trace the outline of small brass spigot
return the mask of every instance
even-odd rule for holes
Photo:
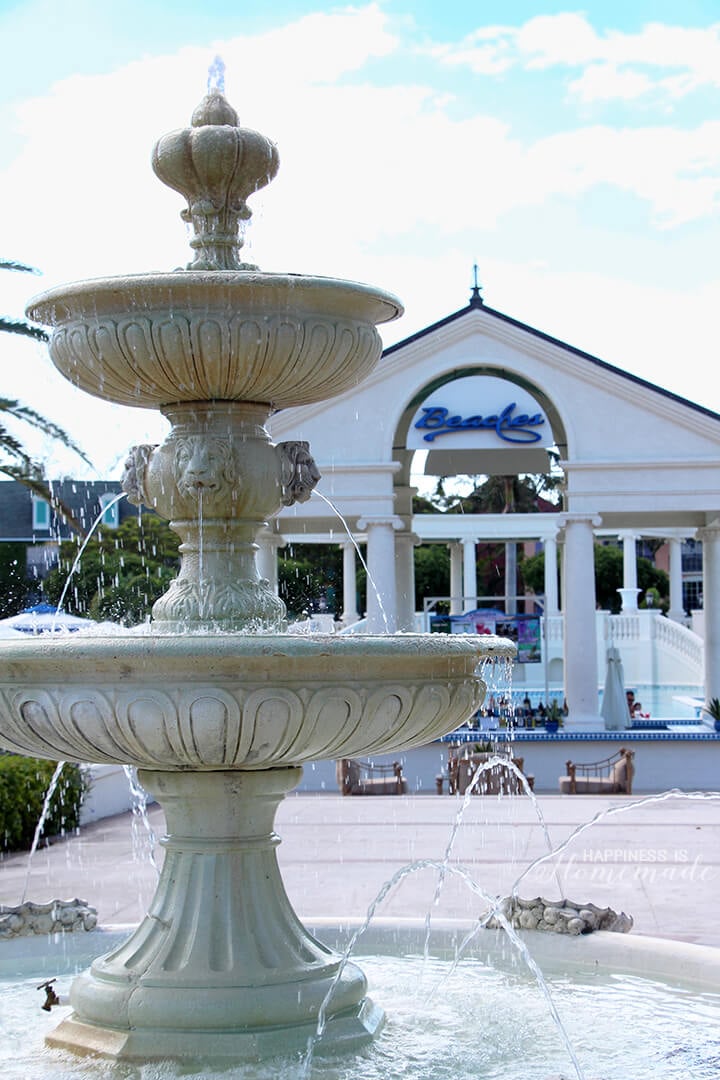
[[[36,987],[37,990],[45,990],[46,998],[41,1007],[44,1011],[50,1012],[53,1006],[60,1004],[60,999],[53,988],[52,984],[56,982],[55,977],[43,983]]]

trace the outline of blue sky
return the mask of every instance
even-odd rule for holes
[[[384,334],[388,345],[464,305],[477,260],[487,303],[607,360],[720,411],[716,317],[720,299],[720,7],[716,3],[445,3],[399,0],[346,6],[305,3],[129,2],[37,1],[0,5],[3,77],[0,87],[0,253],[41,267],[43,278],[2,274],[2,311],[18,314],[31,293],[68,279],[176,266],[186,260],[179,198],[159,185],[147,165],[153,141],[163,132],[184,125],[204,90],[207,67],[217,52],[227,61],[227,94],[245,122],[277,140],[281,157],[280,177],[257,198],[249,242],[253,259],[264,268],[334,275],[369,281],[400,294],[408,314]],[[101,473],[116,475],[127,444],[163,433],[153,416],[109,407],[67,388],[32,342],[5,343],[4,390],[78,430]],[[56,473],[76,468],[60,456],[48,468]]]

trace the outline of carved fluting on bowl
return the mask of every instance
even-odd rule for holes
[[[112,672],[113,639],[91,642],[107,649],[99,671],[94,648],[85,651],[77,638],[66,647],[67,673],[47,671],[34,680],[30,667],[22,679],[16,663],[0,678],[0,743],[10,750],[56,759],[129,763],[162,770],[263,769],[300,764],[319,759],[388,752],[427,743],[461,724],[480,706],[485,688],[476,673],[478,653],[492,654],[492,638],[485,649],[448,639],[448,648],[438,651],[432,638],[408,636],[347,642],[335,647],[332,638],[319,643],[274,638],[275,643],[246,650],[228,647],[232,637],[201,638],[197,654],[183,637],[132,642],[116,652],[117,670]],[[401,648],[392,656],[393,643]],[[433,651],[422,648],[428,640]]]
[[[129,763],[164,769],[271,768],[328,758],[394,750],[428,742],[460,723],[480,705],[480,685],[469,681],[458,686],[421,685],[410,687],[390,682],[368,688],[358,684],[226,687],[189,685],[166,689],[141,687],[126,690],[119,686],[67,690],[59,685],[40,689],[12,686],[0,692],[5,717],[16,717],[16,725],[3,722],[3,742],[19,752],[67,760]]]
[[[352,388],[374,370],[383,346],[374,324],[396,317],[402,309],[394,297],[362,285],[329,279],[246,273],[216,274],[181,272],[103,280],[62,287],[35,299],[28,309],[34,320],[54,327],[49,349],[55,365],[70,381],[90,394],[121,404],[154,408],[174,403],[207,400],[262,402],[280,408],[323,401]]]

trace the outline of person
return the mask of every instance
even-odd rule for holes
[[[626,690],[626,698],[628,710],[629,715],[632,720],[633,714],[635,702],[635,696],[633,690]]]

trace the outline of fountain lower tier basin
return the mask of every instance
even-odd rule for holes
[[[82,636],[78,633],[49,641],[44,637],[0,642],[0,746],[24,754],[67,761],[129,764],[160,770],[275,769],[317,760],[388,752],[423,745],[457,727],[480,706],[485,688],[476,670],[481,660],[511,658],[514,646],[502,639],[436,635],[404,635],[353,639],[349,637],[223,634]]]
[[[388,1080],[437,1080],[450,1076],[459,1080],[576,1080],[577,1076],[541,988],[501,931],[482,931],[455,968],[454,952],[472,925],[433,920],[427,960],[423,959],[426,935],[423,920],[376,920],[359,940],[355,949],[369,978],[373,995],[388,1013],[388,1024],[375,1042],[363,1051],[328,1057],[318,1043],[309,1068],[294,1054],[243,1063],[242,1080]],[[527,933],[520,936],[543,971],[549,991],[578,1059],[584,1080],[716,1080],[718,1069],[717,1029],[720,1022],[720,950],[639,936],[596,933],[583,938]],[[84,1059],[45,1049],[43,1042],[67,1007],[43,1014],[36,986],[41,980],[57,975],[59,992],[66,995],[71,975],[87,965],[95,954],[121,944],[123,933],[104,931],[48,939],[38,938],[4,942],[0,948],[0,1006],[3,1018],[0,1065],[3,1080],[140,1080],[227,1077],[227,1065],[187,1061],[134,1067],[101,1060]],[[342,953],[357,925],[335,920],[315,920],[311,933]]]
[[[330,278],[253,272],[177,271],[78,282],[56,288],[30,301],[29,318],[54,328],[49,351],[56,366],[74,385],[102,399],[136,407],[157,408],[173,403],[216,400],[266,403],[279,408],[315,403],[351,389],[370,374],[379,360],[382,344],[374,325],[395,319],[403,310],[399,299],[367,285]]]

